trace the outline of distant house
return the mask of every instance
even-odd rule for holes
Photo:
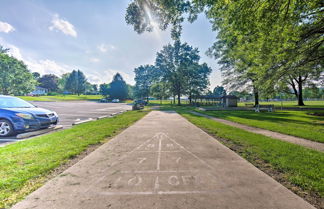
[[[37,86],[35,90],[33,92],[29,93],[29,95],[34,96],[38,96],[47,95],[48,91],[48,89]]]

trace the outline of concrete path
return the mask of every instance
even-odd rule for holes
[[[315,209],[311,205],[256,168],[238,155],[198,128],[179,115],[173,112],[167,112],[153,111],[141,120],[121,133],[112,140],[101,147],[30,195],[23,201],[14,206],[13,209],[37,208],[42,209],[101,209],[105,208],[114,209],[251,209]]]
[[[234,122],[214,117],[204,114],[192,111],[189,111],[193,114],[211,119],[218,122],[231,126],[245,130],[253,133],[260,134],[273,138],[285,141],[303,146],[309,148],[319,151],[324,152],[324,143],[320,143],[297,137],[267,130],[259,128],[249,126]]]

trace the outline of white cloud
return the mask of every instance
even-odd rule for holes
[[[5,48],[10,48],[9,54],[20,60],[24,61],[28,68],[31,72],[38,72],[42,75],[47,74],[54,74],[60,76],[65,73],[71,72],[74,69],[81,69],[85,74],[89,82],[97,84],[108,83],[112,81],[114,75],[119,72],[122,76],[126,82],[126,83],[134,85],[134,75],[119,71],[110,69],[104,70],[100,72],[92,71],[87,70],[85,67],[79,66],[72,66],[59,63],[53,60],[48,59],[36,60],[25,56],[21,52],[19,48],[11,44],[7,43],[0,37],[0,42],[2,42]]]
[[[5,47],[5,48],[9,48],[9,50],[8,54],[18,59],[19,60],[23,60],[23,57],[21,53],[19,48],[15,46],[10,44],[6,44]]]
[[[114,50],[116,47],[112,45],[102,44],[101,44],[96,48],[99,48],[97,49],[103,53],[107,52],[109,50]]]
[[[100,59],[96,58],[90,58],[90,62],[96,63],[100,62]]]
[[[70,72],[74,68],[60,64],[52,60],[46,59],[44,60],[37,60],[39,61],[31,60],[25,60],[25,62],[30,70],[33,72],[39,72],[41,75],[46,74],[53,74],[59,76],[63,75],[62,74]]]
[[[58,14],[54,15],[52,23],[52,24],[49,28],[49,30],[53,31],[54,29],[58,30],[62,32],[66,35],[69,35],[73,37],[77,37],[77,33],[72,24],[66,20],[60,19]]]
[[[113,77],[116,73],[120,73],[123,78],[126,82],[128,84],[134,85],[134,75],[131,75],[127,73],[116,70],[108,69],[109,70],[105,70],[102,72],[95,72],[87,74],[87,77],[90,82],[99,84],[104,83],[109,83],[112,81]]]
[[[23,56],[19,48],[11,44],[7,43],[1,38],[0,39],[0,40],[3,44],[5,48],[9,48],[10,49],[8,53],[10,55],[18,59],[18,60],[22,60],[28,67],[28,69],[32,72],[38,72],[41,74],[54,74],[58,76],[60,76],[65,73],[66,73],[72,70],[70,69],[75,69],[70,66],[60,64],[52,60],[47,59],[43,60],[37,60]]]
[[[11,32],[15,31],[15,28],[11,25],[8,23],[0,21],[0,32],[8,33]]]

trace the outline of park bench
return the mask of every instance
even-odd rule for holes
[[[268,104],[270,105],[256,105],[255,108],[255,112],[259,112],[263,110],[265,110],[269,112],[273,112],[274,108],[274,105],[272,104]]]

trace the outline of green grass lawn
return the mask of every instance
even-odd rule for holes
[[[297,101],[283,101],[283,107],[289,107],[306,108],[324,108],[324,101],[304,101],[305,105],[306,106],[297,106]],[[275,102],[260,102],[261,105],[274,104],[277,109],[281,107],[281,102],[277,101]],[[246,103],[254,103],[252,102],[241,102],[237,104],[239,105],[238,106],[244,107]]]
[[[286,111],[264,112],[257,113],[253,111],[198,111],[198,112],[219,118],[225,119],[231,121],[248,125],[286,134],[300,137],[314,141],[323,142],[324,144],[324,116],[317,116],[309,115],[307,111]]]
[[[282,174],[286,181],[301,188],[308,193],[312,193],[314,192],[321,197],[324,197],[324,153],[318,152],[301,146],[278,140],[273,139],[262,135],[252,133],[236,128],[202,117],[191,114],[185,111],[179,111],[180,114],[199,127],[216,136],[227,139],[230,143],[225,144],[230,147],[233,145],[241,147],[240,148],[239,154],[248,160],[253,164],[261,160],[273,169]]]
[[[297,101],[284,101],[283,103],[283,107],[288,107],[307,108],[324,108],[324,101],[304,101],[305,104],[306,105],[301,107],[297,106]],[[260,102],[261,105],[272,104],[278,109],[280,109],[281,105],[281,102]],[[160,105],[160,100],[150,100],[149,103],[153,105]],[[162,100],[162,105],[167,105],[171,104],[171,100]],[[248,103],[250,104],[254,102],[241,102],[237,104],[240,107],[244,107],[246,103]],[[182,104],[186,104],[189,102],[181,100]]]
[[[23,141],[0,148],[0,208],[6,208],[20,200],[25,196],[40,187],[46,180],[46,176],[53,170],[79,154],[91,145],[105,142],[107,137],[111,137],[118,134],[121,130],[127,127],[144,116],[149,111],[131,111],[117,116],[113,118],[109,118],[83,124],[74,127],[69,129]]]
[[[86,100],[99,100],[103,98],[101,95],[79,95],[81,96],[75,95],[59,95],[55,96],[40,96],[36,97],[28,96],[20,96],[18,97],[27,101],[69,101]]]

